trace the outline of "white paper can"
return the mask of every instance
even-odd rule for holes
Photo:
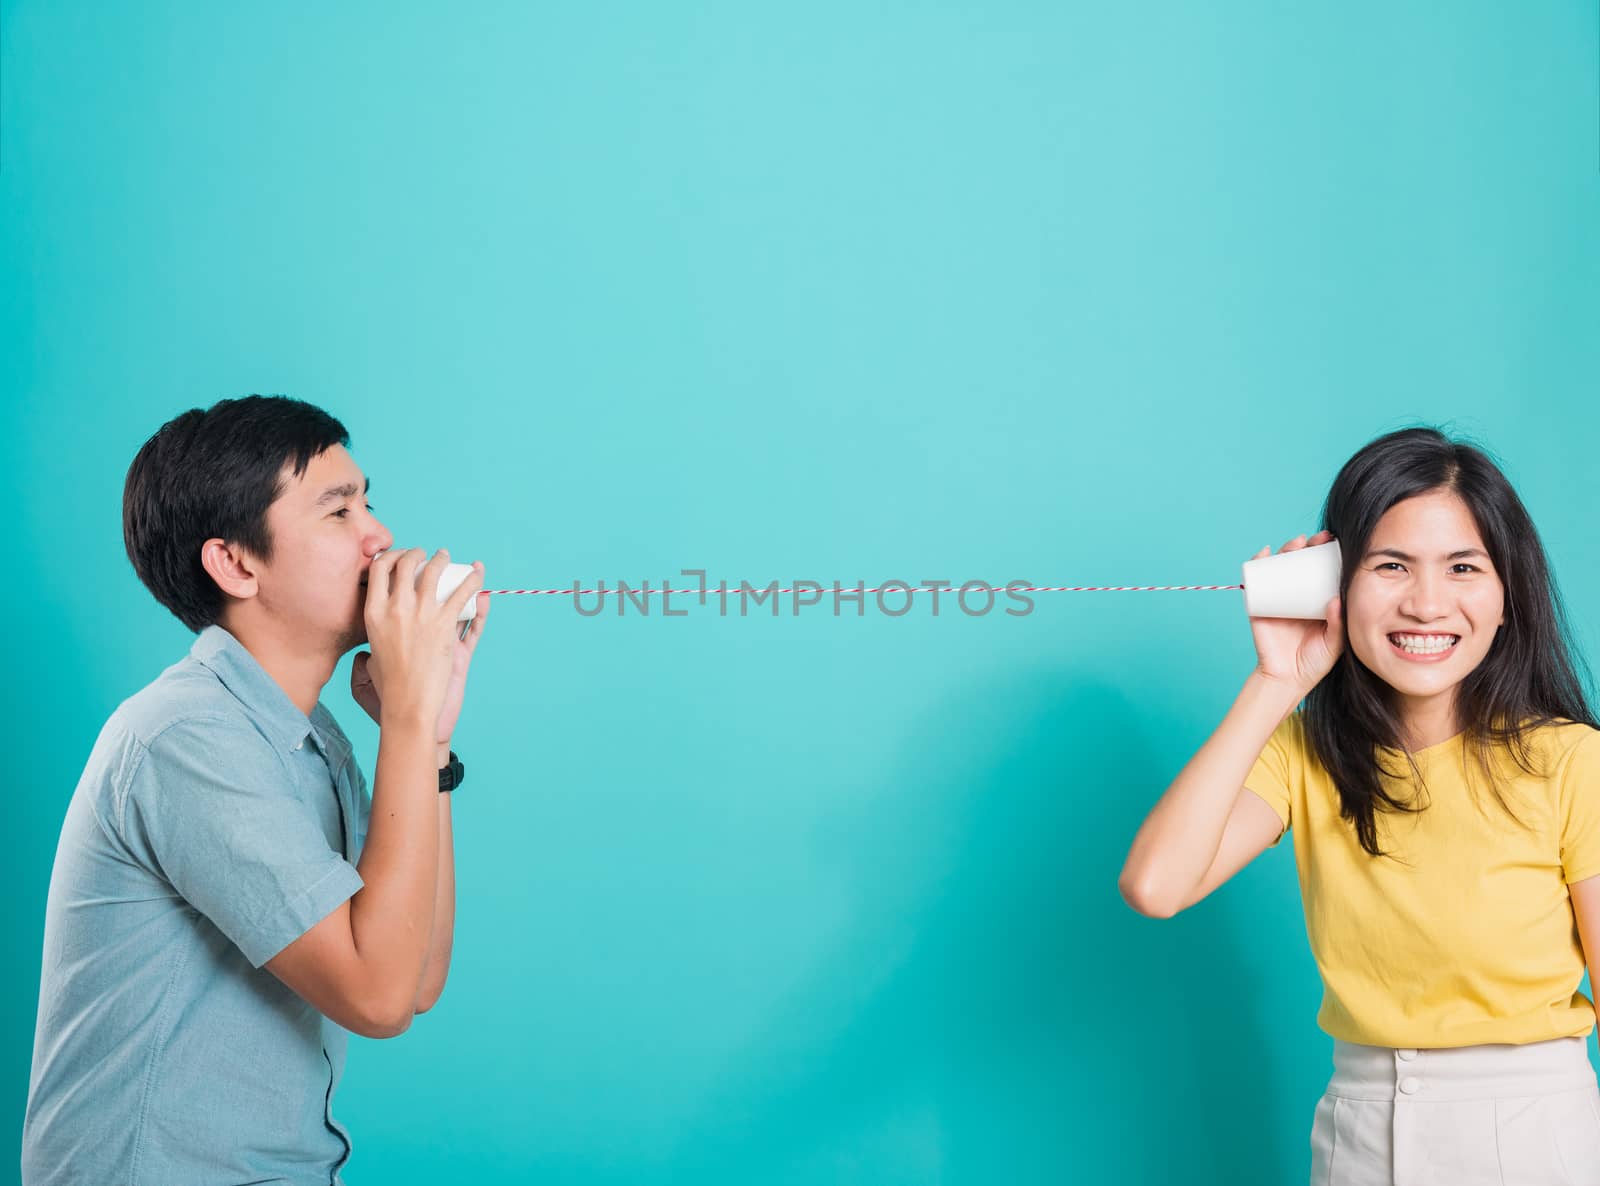
[[[449,563],[439,575],[437,590],[437,602],[442,605],[449,597],[473,571],[471,564]],[[456,621],[463,622],[474,619],[476,614],[476,594],[465,603]],[[423,566],[419,565],[417,572],[417,588],[421,588]]]
[[[1326,619],[1326,604],[1338,595],[1342,560],[1339,541],[1333,540],[1326,543],[1274,554],[1246,561],[1243,565],[1242,579],[1246,609],[1249,616],[1309,619]]]

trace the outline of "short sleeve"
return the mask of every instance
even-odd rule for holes
[[[145,848],[155,868],[189,904],[202,913],[258,968],[326,916],[364,885],[355,867],[330,847],[314,809],[299,793],[289,770],[268,741],[246,722],[217,717],[181,721],[155,736],[129,787],[123,822],[132,849]]]
[[[1569,883],[1580,881],[1600,873],[1600,731],[1584,728],[1584,735],[1568,752],[1561,769],[1559,795],[1561,814],[1560,855],[1564,879]]]
[[[1291,713],[1271,734],[1245,780],[1244,787],[1262,799],[1275,811],[1284,828],[1271,844],[1275,847],[1291,827],[1292,776],[1301,748],[1301,723],[1298,713]]]
[[[352,757],[351,762],[355,773],[356,795],[356,839],[354,851],[350,859],[358,861],[364,849],[370,823],[372,802],[369,785],[365,775],[356,759]]]

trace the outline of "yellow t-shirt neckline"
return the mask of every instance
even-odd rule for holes
[[[1446,747],[1463,743],[1468,731],[1463,730],[1446,739],[1428,746],[1411,751],[1414,757],[1429,755]],[[1378,749],[1383,752],[1403,755],[1404,751],[1395,747],[1379,746]]]

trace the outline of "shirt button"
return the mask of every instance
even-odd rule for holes
[[[1406,1061],[1412,1061],[1417,1057],[1418,1051],[1414,1049],[1400,1049],[1396,1052],[1400,1059]]]
[[[1400,1090],[1406,1094],[1413,1094],[1420,1090],[1422,1084],[1418,1078],[1407,1076],[1400,1081],[1399,1086]]]

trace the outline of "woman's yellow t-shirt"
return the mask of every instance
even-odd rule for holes
[[[1338,794],[1327,770],[1309,753],[1301,712],[1294,712],[1275,730],[1244,784],[1274,808],[1292,837],[1310,945],[1325,987],[1317,1024],[1335,1038],[1368,1045],[1433,1049],[1491,1043],[1521,1044],[1590,1032],[1596,1020],[1593,1004],[1577,990],[1586,966],[1567,885],[1600,873],[1600,731],[1566,720],[1528,732],[1531,764],[1546,771],[1543,779],[1524,772],[1506,750],[1494,755],[1501,794],[1523,822],[1519,824],[1500,806],[1463,734],[1413,754],[1426,782],[1426,809],[1417,813],[1377,812],[1378,845],[1388,856],[1374,858],[1361,848],[1352,822],[1340,818]],[[1382,749],[1383,765],[1402,777],[1384,777],[1386,791],[1409,802],[1417,790],[1403,752]]]

